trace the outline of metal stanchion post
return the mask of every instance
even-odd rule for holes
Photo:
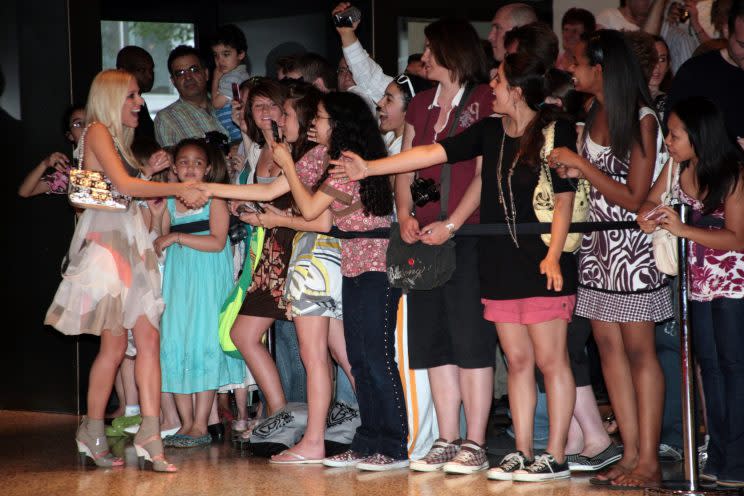
[[[700,489],[697,462],[696,433],[694,387],[694,360],[692,348],[692,335],[689,323],[689,306],[688,295],[689,291],[687,259],[688,255],[688,249],[687,238],[678,237],[678,274],[677,281],[678,287],[680,352],[681,372],[682,415],[684,462],[684,481],[666,484],[660,488],[648,488],[644,490],[645,496],[667,496],[671,495],[688,496],[704,496],[725,493],[721,491]],[[682,204],[677,206],[681,221],[687,224],[690,210],[690,205]]]

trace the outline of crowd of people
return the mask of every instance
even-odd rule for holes
[[[744,298],[744,0],[630,0],[598,14],[572,7],[562,18],[562,42],[527,3],[510,3],[495,12],[486,46],[468,20],[443,18],[426,26],[423,53],[411,56],[402,75],[386,75],[355,36],[360,20],[336,28],[344,54],[336,67],[317,53],[300,53],[277,60],[277,77],[251,76],[244,65],[250,51],[240,27],[223,25],[211,43],[213,71],[196,47],[178,46],[169,53],[167,70],[180,98],[151,119],[141,95],[152,89],[154,64],[146,50],[133,46],[122,48],[115,69],[104,70],[93,80],[85,106],[72,106],[63,118],[64,135],[75,148],[72,158],[55,151],[27,174],[19,195],[66,194],[72,164],[103,174],[129,205],[124,211],[80,209],[62,280],[44,321],[66,335],[100,335],[101,346],[90,372],[86,414],[75,436],[79,452],[103,468],[125,464],[109,451],[107,437],[133,431],[137,456],[157,471],[177,471],[165,456],[164,446],[186,449],[222,440],[226,415],[237,444],[248,443],[276,464],[320,464],[376,471],[399,469],[465,474],[486,471],[488,479],[530,482],[569,478],[572,472],[598,471],[591,483],[612,488],[650,487],[661,484],[660,455],[682,452],[678,346],[663,337],[674,324],[673,279],[657,267],[651,233],[665,231],[688,240],[692,326],[704,400],[706,443],[701,479],[725,487],[744,487],[744,366],[742,362]],[[389,239],[360,234],[389,227],[405,245],[453,248],[454,272],[441,284],[402,292],[388,272]],[[515,449],[491,467],[487,455],[487,428],[494,390],[494,368],[503,357],[507,366],[507,386]],[[621,444],[611,439],[599,413],[586,358],[590,334],[596,347]],[[302,431],[265,452],[258,449],[267,421],[301,411]],[[570,223],[579,220],[600,222],[637,221],[638,228],[570,233]],[[457,235],[463,225],[505,224],[508,235],[489,237]],[[341,410],[353,427],[333,453],[326,443]],[[536,448],[536,416],[549,418],[545,449]],[[549,235],[520,233],[520,223],[551,222]],[[113,387],[120,406],[110,427],[103,422]],[[682,224],[674,202],[692,205],[691,222]],[[246,405],[255,388],[261,401],[257,416],[251,418]],[[340,239],[326,234],[333,228],[358,235]],[[352,4],[340,3],[331,14],[343,14]],[[273,326],[273,357],[265,337]]]

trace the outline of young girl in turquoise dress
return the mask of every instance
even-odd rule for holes
[[[211,443],[211,437],[207,429],[209,415],[217,389],[226,384],[243,383],[245,368],[241,360],[230,357],[222,352],[218,339],[218,321],[220,310],[232,286],[233,281],[232,252],[228,241],[229,213],[225,201],[215,198],[199,209],[191,209],[179,200],[170,197],[161,212],[162,234],[154,243],[157,253],[167,250],[163,280],[163,296],[166,306],[162,322],[161,343],[162,391],[174,393],[182,424],[181,428],[168,444],[178,447],[188,447]],[[176,146],[174,172],[180,182],[220,182],[227,178],[226,167],[216,151],[202,139],[185,139]],[[209,228],[193,233],[178,232],[174,226],[208,220]]]

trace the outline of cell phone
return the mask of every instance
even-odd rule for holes
[[[343,11],[333,15],[333,22],[336,27],[353,27],[353,24],[361,19],[361,11],[357,8],[352,6],[347,9]]]
[[[248,201],[240,204],[237,209],[238,214],[249,213],[265,213],[265,209],[255,201]]]
[[[232,88],[232,92],[233,100],[238,101],[240,101],[240,91],[238,83],[234,82],[233,82],[231,86]]]
[[[647,220],[656,220],[660,215],[661,214],[660,209],[664,206],[663,204],[659,204],[651,210],[644,215],[644,219]]]
[[[274,141],[278,143],[279,142],[281,142],[281,140],[279,132],[279,128],[277,122],[273,120],[271,120],[271,124],[273,136]]]

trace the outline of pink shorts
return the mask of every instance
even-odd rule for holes
[[[484,319],[497,323],[534,324],[559,319],[571,322],[576,302],[576,295],[567,295],[569,296],[540,297],[506,300],[500,300],[480,299],[484,306]]]

